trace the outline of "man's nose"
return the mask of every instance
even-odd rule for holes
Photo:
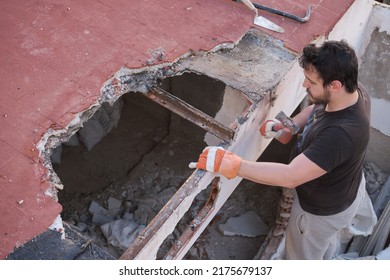
[[[303,83],[303,87],[308,88],[309,88],[309,83],[307,79],[308,78],[305,78]]]

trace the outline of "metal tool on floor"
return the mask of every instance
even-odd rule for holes
[[[279,26],[271,21],[263,17],[258,15],[258,11],[257,9],[250,0],[239,0],[242,2],[250,9],[255,12],[254,24],[268,29],[274,31],[281,33],[285,32],[284,31],[284,29]]]
[[[310,18],[311,13],[311,9],[310,4],[308,7],[306,11],[306,13],[304,17],[300,17],[286,12],[275,9],[269,7],[254,3],[252,3],[255,8],[263,10],[279,15],[295,20],[302,23],[307,22]]]

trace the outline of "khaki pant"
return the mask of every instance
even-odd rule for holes
[[[372,204],[365,187],[366,182],[363,176],[356,199],[350,207],[343,211],[337,214],[328,216],[320,216],[311,214],[305,211],[300,207],[296,192],[295,191],[294,200],[288,225],[286,231],[285,258],[290,259],[301,260],[308,259],[312,260],[331,259],[340,253],[340,249],[344,238],[342,236],[347,236],[351,237],[356,234],[367,235],[371,234],[373,228],[377,221],[377,218],[373,209]]]

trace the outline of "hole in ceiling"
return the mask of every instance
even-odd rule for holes
[[[93,116],[70,139],[55,149],[51,157],[53,168],[64,186],[63,190],[58,193],[58,198],[63,207],[62,219],[116,257],[120,256],[134,238],[120,238],[118,231],[125,229],[135,237],[151,220],[172,196],[193,171],[188,168],[188,162],[195,160],[205,146],[221,143],[221,139],[148,98],[143,93],[129,92],[122,96],[111,106],[107,103],[103,103]],[[193,73],[184,74],[164,79],[159,87],[213,118],[227,127],[234,126],[236,120],[250,105],[248,99],[238,91],[210,77]]]
[[[101,93],[102,100],[112,101],[121,96],[113,106],[103,103],[97,112],[95,107],[80,114],[66,132],[56,131],[46,137],[44,155],[46,160],[51,154],[52,163],[46,163],[53,186],[64,190],[52,192],[63,206],[61,216],[65,222],[116,257],[120,257],[127,245],[113,234],[106,238],[102,232],[127,232],[127,241],[132,240],[172,196],[181,198],[182,184],[193,171],[188,168],[188,163],[197,159],[200,152],[205,146],[241,140],[242,132],[250,130],[256,125],[254,116],[261,117],[277,84],[293,65],[295,56],[263,34],[247,33],[237,46],[214,52],[198,53],[169,66],[142,72],[125,68],[117,72],[114,77],[103,86]],[[201,252],[196,248],[188,252],[185,258],[232,259],[251,259],[264,236],[254,239],[222,236],[215,229],[219,223],[253,209],[271,228],[281,191],[277,188],[263,187],[244,179],[223,204],[214,220],[199,237],[192,247],[204,247],[206,243],[209,249]],[[195,199],[191,208],[177,225],[186,224],[186,219],[197,206]],[[266,149],[274,149],[288,157],[287,148],[278,146]],[[248,149],[253,149],[254,140],[239,145],[249,145]],[[281,161],[272,150],[271,161]],[[102,222],[106,224],[114,222],[111,227],[101,227]],[[171,108],[180,109],[185,108],[185,113],[175,111]],[[95,131],[95,140],[87,130]],[[214,79],[198,73],[208,73]],[[161,100],[159,94],[169,98]],[[84,127],[76,132],[82,123]],[[189,110],[186,104],[194,108]],[[239,128],[244,123],[243,129]],[[61,142],[60,146],[53,150]]]

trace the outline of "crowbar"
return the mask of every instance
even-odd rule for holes
[[[277,32],[282,33],[284,32],[284,29],[279,26],[271,21],[263,17],[258,15],[258,11],[257,9],[250,0],[241,0],[248,8],[255,12],[254,24]]]
[[[311,9],[310,4],[308,7],[306,11],[306,15],[303,17],[299,17],[295,15],[291,14],[275,9],[269,7],[254,3],[251,4],[253,4],[255,8],[263,10],[276,14],[289,18],[290,18],[302,23],[306,22],[310,19]]]

